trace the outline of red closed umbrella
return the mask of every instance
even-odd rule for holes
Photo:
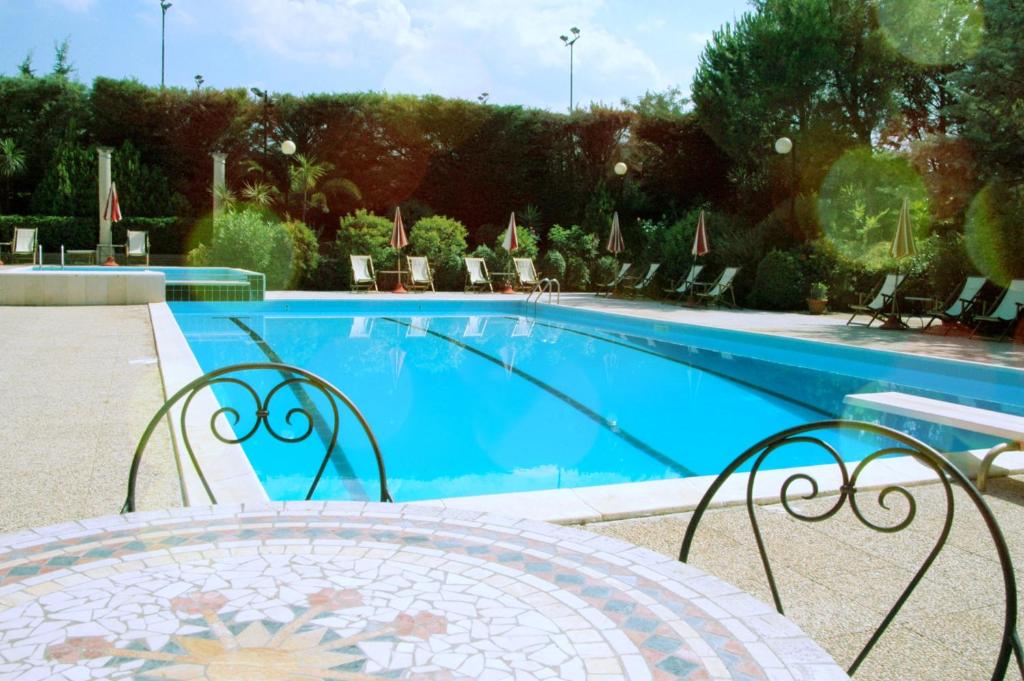
[[[699,217],[692,250],[692,255],[699,257],[707,254],[710,250],[706,233],[704,209],[700,211]]]
[[[120,207],[115,183],[111,182],[104,208],[103,219],[114,223],[122,221],[122,213]],[[118,264],[112,253],[103,265],[108,266],[117,266]]]
[[[408,241],[399,207],[396,207],[393,230],[389,244],[399,251],[398,258],[398,265],[397,269],[398,273],[396,287],[391,291],[394,293],[407,293],[402,281],[402,277],[401,250],[408,245]]]

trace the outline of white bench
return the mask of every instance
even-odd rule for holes
[[[984,492],[991,466],[996,456],[1007,451],[1024,451],[1024,417],[897,392],[880,392],[847,395],[844,400],[847,404],[871,409],[998,437],[1007,441],[988,450],[980,466],[977,477],[977,487]]]

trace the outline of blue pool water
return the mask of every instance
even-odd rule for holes
[[[752,443],[787,427],[833,417],[861,417],[892,425],[946,451],[991,445],[990,439],[942,427],[845,409],[842,399],[847,393],[898,390],[1024,414],[1024,372],[736,332],[667,324],[563,308],[541,308],[537,317],[520,302],[277,301],[260,303],[171,303],[171,308],[204,372],[240,362],[282,361],[318,373],[347,394],[365,414],[381,444],[393,496],[400,501],[605,484],[713,474]],[[271,497],[279,500],[303,498],[323,450],[314,436],[301,447],[280,447],[261,435],[245,445],[246,453]],[[335,458],[317,492],[317,498],[374,498],[377,482],[371,451],[352,419],[344,423],[343,454]],[[772,468],[826,462],[820,453],[794,448],[768,460]],[[844,443],[843,454],[858,459],[879,443]],[[277,408],[299,405],[297,396],[283,393]]]
[[[245,271],[232,268],[220,267],[172,267],[154,266],[150,267],[136,266],[120,266],[116,269],[122,271],[126,270],[153,271],[162,272],[165,276],[165,281],[172,283],[177,282],[247,282]],[[56,265],[36,265],[34,269],[51,270],[82,271],[95,271],[110,272],[112,268],[104,266],[84,266],[74,265],[63,267]]]

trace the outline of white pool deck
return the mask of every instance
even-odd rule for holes
[[[845,326],[846,315],[811,316],[802,314],[681,308],[648,300],[607,299],[589,294],[566,294],[561,297],[561,305],[663,321],[770,334],[897,352],[1000,365],[1021,370],[1024,381],[1024,348],[1018,345],[912,332],[892,332]],[[440,499],[417,503],[462,509],[490,511],[561,523],[583,523],[693,510],[713,480],[713,475],[688,478],[566,489]],[[267,496],[241,449],[223,446],[212,439],[197,446],[197,455],[219,502],[260,501]],[[164,385],[168,395],[202,373],[167,305],[159,303],[149,306]],[[266,300],[369,300],[380,301],[523,300],[523,295],[439,293],[407,295],[298,292],[269,292]],[[934,482],[934,472],[909,458],[877,461],[861,477],[861,487],[880,487],[891,483],[908,484]],[[777,500],[780,484],[797,469],[784,469],[760,473],[754,495],[763,500]],[[823,490],[838,490],[842,475],[835,464],[800,468],[817,479]],[[746,496],[746,478],[742,475],[733,477],[716,497],[721,504],[740,503]],[[995,476],[1024,471],[1024,453],[1005,453],[993,470]],[[947,453],[966,474],[973,476],[985,451]],[[183,464],[185,497],[199,504],[207,501],[190,466]],[[970,371],[970,364],[963,364],[963,371]]]

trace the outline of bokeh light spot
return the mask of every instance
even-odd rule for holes
[[[921,65],[950,65],[965,62],[977,51],[984,37],[984,22],[982,8],[973,0],[880,0],[877,5],[880,27],[889,44],[906,59]]]
[[[976,196],[967,211],[964,231],[968,255],[978,271],[992,281],[1005,287],[1012,279],[1024,277],[1024,212],[1024,185],[1009,185],[994,180],[986,185]]]

